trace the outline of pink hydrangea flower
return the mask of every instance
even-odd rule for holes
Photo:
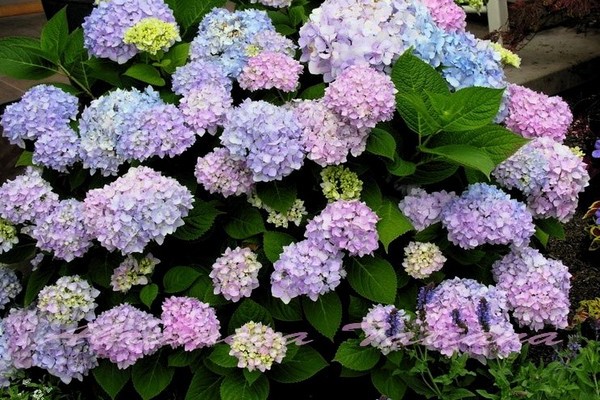
[[[165,344],[169,345],[173,348],[180,346],[184,346],[185,351],[190,351],[204,347],[214,345],[220,337],[220,323],[217,318],[215,310],[209,305],[191,297],[177,297],[173,296],[168,298],[163,302],[161,318],[164,326],[164,336]]]
[[[270,89],[274,88],[286,92],[291,92],[295,90],[298,85],[299,76],[303,68],[301,64],[292,57],[284,53],[269,51],[262,51],[258,55],[249,58],[248,62],[243,68],[241,73],[238,78],[239,85],[243,89],[254,91],[261,89]]]
[[[250,297],[252,291],[259,286],[258,277],[259,270],[262,266],[258,260],[257,255],[248,248],[237,247],[236,249],[227,248],[222,256],[216,260],[209,275],[212,279],[214,287],[214,294],[221,294],[228,300],[235,302],[239,301],[243,297]]]

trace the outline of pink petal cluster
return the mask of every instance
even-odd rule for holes
[[[455,31],[465,31],[466,27],[466,13],[462,7],[454,0],[422,0],[429,10],[430,13],[437,26],[448,32]]]
[[[175,348],[179,346],[184,346],[185,351],[190,351],[214,345],[220,337],[220,323],[217,318],[215,310],[209,305],[197,299],[189,297],[177,297],[173,296],[168,298],[163,302],[161,318],[164,328],[164,338],[165,344]]]
[[[253,91],[261,89],[278,89],[285,92],[291,92],[295,90],[298,85],[299,77],[304,67],[297,60],[285,53],[270,51],[263,51],[255,56],[249,58],[247,63],[243,68],[241,73],[238,78],[238,82],[241,88]]]
[[[411,188],[409,192],[399,203],[399,209],[411,222],[414,227],[418,232],[436,223],[441,221],[441,213],[443,208],[456,197],[455,192],[447,192],[444,190],[428,193],[424,189],[418,188]]]
[[[209,275],[212,279],[214,287],[214,294],[221,294],[228,300],[235,302],[239,301],[242,297],[250,297],[252,291],[259,286],[258,275],[259,271],[262,266],[257,258],[257,254],[247,247],[238,247],[234,249],[227,248],[221,257],[216,260]]]
[[[242,195],[251,193],[254,186],[254,182],[252,178],[252,172],[247,168],[244,160],[235,159],[231,157],[230,151],[224,147],[220,147],[197,159],[194,176],[195,175],[197,181],[210,193],[219,193],[225,197]]]

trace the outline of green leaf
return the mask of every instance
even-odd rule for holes
[[[209,371],[205,366],[197,366],[187,391],[185,400],[221,400],[220,395],[220,388],[223,378],[215,375]]]
[[[15,164],[15,167],[24,166],[32,166],[34,165],[32,160],[33,154],[33,152],[25,150],[23,150],[20,155]]]
[[[395,86],[399,93],[420,93],[425,96],[424,92],[428,91],[432,93],[449,94],[448,84],[440,74],[439,72],[418,57],[412,54],[412,50],[409,49],[402,54],[393,65],[391,74],[391,78]]]
[[[376,303],[393,304],[396,296],[397,286],[397,278],[395,270],[389,262],[381,257],[370,257],[354,258],[346,270],[348,270],[347,279],[351,287],[360,295]]]
[[[294,34],[298,31],[296,29],[286,24],[275,24],[275,31],[284,36],[289,36]]]
[[[356,339],[350,339],[340,344],[340,345],[336,352],[335,356],[333,360],[338,362],[345,367],[357,371],[366,371],[371,369],[376,365],[380,358],[380,351],[377,349],[369,345],[363,346],[360,345],[360,340]]]
[[[536,227],[534,235],[540,242],[545,248],[548,244],[549,240],[549,234],[543,231],[543,230],[536,226]]]
[[[313,100],[318,99],[323,97],[325,92],[325,87],[326,87],[324,83],[319,83],[305,89],[301,92],[299,97],[300,99],[309,100]]]
[[[96,381],[105,392],[114,400],[118,394],[123,388],[129,380],[131,375],[131,369],[119,369],[116,364],[112,363],[107,360],[99,360],[99,365],[92,370],[92,373]]]
[[[403,177],[411,175],[415,173],[417,167],[416,164],[410,161],[403,160],[399,155],[395,153],[394,156],[393,161],[386,163],[387,169],[390,174],[397,176]]]
[[[271,370],[269,376],[275,381],[287,384],[300,382],[310,378],[329,365],[317,350],[305,345],[299,347],[297,352],[291,360],[287,360],[283,363],[274,365]]]
[[[467,389],[463,388],[454,388],[448,393],[444,394],[444,399],[453,400],[458,400],[460,399],[476,397],[475,393],[472,392]]]
[[[196,198],[192,209],[188,216],[183,218],[185,224],[177,229],[173,236],[182,240],[197,240],[210,230],[213,225],[216,217],[224,213],[217,209],[214,202],[209,202]]]
[[[40,54],[41,52],[39,40],[33,38],[23,37],[7,37],[0,39],[0,75],[4,75],[19,79],[30,79],[37,80],[49,77],[57,72],[56,66],[50,63]]]
[[[541,219],[535,220],[536,227],[540,229],[546,233],[550,236],[563,240],[565,239],[565,232],[563,224],[555,218],[549,218],[545,219]]]
[[[300,299],[298,298],[291,299],[291,301],[287,304],[284,303],[279,299],[270,296],[262,303],[265,307],[275,319],[282,321],[294,322],[295,321],[300,321],[303,319],[302,310],[300,303]]]
[[[414,228],[410,222],[400,211],[396,202],[394,202],[388,199],[384,199],[380,207],[374,210],[380,219],[377,223],[377,231],[379,236],[379,240],[384,246],[385,251],[387,252],[390,243],[405,233],[414,229]]]
[[[297,189],[295,185],[286,185],[278,181],[273,181],[271,182],[261,182],[256,185],[256,193],[265,205],[273,209],[278,212],[283,213],[287,212],[293,205],[297,197]]]
[[[218,343],[213,346],[210,354],[207,358],[217,365],[224,368],[233,368],[237,367],[238,359],[230,355],[229,354],[231,348],[228,344]]]
[[[459,168],[457,165],[444,162],[435,161],[426,163],[418,167],[415,173],[405,178],[405,184],[427,185],[441,182],[455,174]]]
[[[274,24],[285,24],[289,22],[289,18],[286,14],[281,11],[277,11],[270,10],[266,12],[272,21],[273,23]]]
[[[375,180],[366,180],[363,184],[363,189],[361,192],[361,199],[367,206],[373,210],[377,209],[382,205],[383,201],[383,196],[380,188]]]
[[[141,289],[140,294],[140,299],[144,305],[145,304],[149,309],[156,298],[158,294],[159,290],[158,285],[157,285],[153,283],[145,286]]]
[[[337,293],[333,291],[319,296],[315,302],[307,298],[302,298],[302,303],[304,314],[309,323],[320,333],[332,341],[341,324],[342,316],[342,303]]]
[[[306,13],[304,7],[300,5],[296,6],[290,7],[288,11],[289,19],[293,26],[297,26],[305,22],[307,19]]]
[[[244,368],[242,371],[244,377],[250,386],[251,385],[259,378],[263,376],[261,371],[260,370],[256,370],[250,371],[248,369]]]
[[[438,155],[442,157],[446,160],[455,164],[475,169],[481,172],[489,179],[489,175],[495,167],[495,164],[486,152],[471,145],[457,144],[455,145],[448,145],[432,148],[420,147],[421,151],[425,153]]]
[[[177,266],[168,270],[163,279],[163,285],[166,293],[179,293],[189,288],[202,274],[199,270],[193,268],[188,266]]]
[[[150,65],[146,64],[134,64],[125,71],[123,75],[133,78],[142,82],[157,86],[164,86],[166,83],[164,79],[162,78],[158,69]]]
[[[270,389],[268,379],[262,374],[251,386],[242,375],[234,374],[225,377],[221,385],[220,390],[221,400],[266,400],[268,397]]]
[[[274,325],[272,317],[266,308],[257,303],[253,300],[246,298],[241,303],[231,317],[228,327],[228,332],[233,333],[235,329],[240,327],[246,323],[251,321],[264,323],[262,324],[272,326]]]
[[[423,136],[430,135],[439,132],[441,128],[441,124],[437,119],[434,111],[430,109],[431,106],[422,98],[420,94],[408,92],[410,93],[400,93],[396,95],[396,109],[411,130]]]
[[[155,397],[159,394],[171,383],[175,370],[164,366],[160,361],[159,354],[145,357],[138,361],[133,365],[131,374],[133,385],[137,393],[145,400],[151,399]]]
[[[75,62],[81,62],[87,60],[89,56],[85,47],[84,46],[84,37],[82,28],[78,27],[68,35],[65,47],[61,55],[61,60],[68,66]]]
[[[263,233],[263,249],[268,260],[273,263],[278,260],[282,251],[284,247],[294,242],[295,238],[287,233],[272,231],[268,231]]]
[[[198,299],[213,306],[223,305],[229,302],[222,296],[214,294],[214,288],[213,283],[210,277],[206,274],[202,274],[186,292],[187,295]]]
[[[179,350],[174,353],[168,356],[168,361],[167,365],[170,367],[187,367],[193,364],[197,360],[200,353],[199,351],[189,351]]]
[[[262,216],[258,210],[250,206],[243,206],[232,213],[230,221],[224,225],[224,229],[227,234],[234,239],[239,239],[237,240],[246,239],[260,233],[265,232],[265,228]]]
[[[394,162],[396,151],[396,142],[393,136],[388,132],[382,129],[378,128],[373,128],[369,135],[366,150],[371,153],[377,155],[385,157]]]
[[[36,299],[39,292],[49,281],[53,275],[55,271],[55,266],[45,266],[43,265],[31,273],[28,279],[24,297],[24,306],[27,307]]]
[[[66,6],[62,8],[47,21],[42,30],[40,38],[40,48],[52,56],[52,60],[56,63],[58,63],[67,44],[69,33],[66,10]]]
[[[190,33],[194,32],[198,24],[207,13],[215,7],[223,7],[227,0],[206,0],[200,1],[178,0],[169,0],[168,3],[173,11],[176,19],[180,26],[182,31],[181,36],[186,37]]]
[[[100,59],[93,57],[84,62],[85,68],[89,76],[103,81],[108,83],[113,86],[118,87],[123,87],[121,80],[121,70],[115,67],[115,63],[111,62],[110,60],[104,59]]]
[[[166,66],[162,68],[167,72],[171,74],[175,72],[176,68],[182,66],[186,64],[189,55],[190,43],[185,42],[174,45],[170,48],[168,52],[164,54],[163,61],[168,60],[171,62]]]
[[[403,399],[407,388],[406,384],[399,378],[393,375],[390,370],[382,369],[378,369],[371,372],[371,380],[376,389],[382,394],[392,399]]]

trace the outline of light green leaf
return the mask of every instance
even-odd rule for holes
[[[294,34],[298,31],[296,29],[286,24],[275,24],[275,30],[280,34],[284,36],[289,36]]]
[[[347,269],[347,279],[351,287],[360,295],[374,302],[386,304],[393,304],[396,296],[397,286],[397,277],[394,269],[388,261],[382,258],[370,257],[353,258]]]
[[[393,136],[388,132],[382,129],[378,128],[373,128],[370,133],[368,138],[366,150],[371,153],[377,155],[385,157],[392,161],[394,160],[396,152],[396,142]]]
[[[221,400],[267,400],[270,391],[269,380],[262,374],[253,384],[249,384],[242,375],[234,374],[226,376],[222,383],[220,388]]]
[[[420,150],[425,153],[439,155],[449,162],[455,163],[455,164],[475,169],[481,172],[489,179],[490,174],[495,167],[495,164],[485,151],[470,145],[455,144],[457,145],[448,145],[432,148],[421,147]]]
[[[417,167],[415,163],[410,161],[403,160],[398,154],[394,154],[393,161],[386,163],[387,169],[390,174],[397,176],[403,177],[411,175],[415,172]]]
[[[550,236],[555,237],[562,240],[566,238],[563,224],[555,218],[548,218],[546,219],[539,219],[535,220],[536,227],[540,229],[546,233]]]
[[[273,263],[278,260],[282,251],[284,247],[294,242],[295,238],[287,233],[281,232],[272,231],[268,231],[263,233],[263,249],[268,260]]]
[[[409,93],[398,93],[396,96],[396,108],[398,112],[410,129],[422,136],[427,136],[439,132],[441,129],[441,124],[437,119],[435,114],[430,105],[424,101],[420,94],[408,92]]]
[[[197,240],[210,230],[213,225],[216,217],[224,213],[218,210],[214,202],[209,202],[196,198],[194,202],[194,205],[188,216],[183,218],[185,224],[177,229],[173,236],[182,240]]]
[[[145,286],[144,286],[140,292],[140,299],[144,305],[145,304],[149,309],[156,298],[158,294],[159,289],[157,285],[153,283]]]
[[[394,64],[391,74],[392,80],[399,93],[417,93],[425,96],[424,92],[428,91],[432,93],[449,94],[448,84],[440,74],[439,72],[418,57],[412,54],[412,50],[410,48],[400,56]]]
[[[55,14],[47,21],[42,30],[40,38],[40,48],[44,51],[51,55],[52,59],[55,63],[58,63],[67,44],[69,33],[66,10],[66,6],[65,6]]]
[[[319,296],[316,301],[306,298],[302,298],[302,305],[306,319],[317,331],[329,339],[333,342],[334,337],[340,326],[342,318],[342,304],[337,293],[333,291]]]
[[[105,392],[114,400],[118,394],[123,388],[129,380],[131,376],[131,369],[119,369],[116,364],[112,363],[107,360],[99,360],[99,365],[92,370],[92,373],[96,381]]]
[[[15,167],[24,166],[32,166],[34,165],[32,160],[33,154],[33,152],[25,150],[23,150],[20,155],[15,164]]]
[[[380,207],[374,210],[380,219],[377,223],[377,229],[379,240],[383,245],[387,253],[390,243],[405,233],[414,229],[410,222],[400,211],[398,207],[398,203],[388,199],[384,199]]]
[[[220,395],[220,388],[223,378],[215,375],[209,371],[205,366],[197,366],[187,391],[185,400],[221,400]]]
[[[0,75],[4,75],[19,79],[30,79],[37,80],[46,78],[53,75],[57,72],[57,67],[48,61],[40,54],[41,52],[39,40],[33,38],[23,37],[8,37],[0,39]]]
[[[325,84],[323,83],[318,83],[303,90],[298,98],[306,100],[311,100],[318,99],[323,97],[325,92]]]
[[[274,365],[271,370],[269,376],[275,381],[288,384],[300,382],[309,379],[321,370],[329,365],[318,351],[307,345],[304,345],[299,347],[297,352],[291,360],[287,360],[283,363]]]
[[[228,344],[221,343],[217,343],[212,347],[212,351],[208,357],[212,362],[221,367],[226,368],[233,368],[237,367],[238,362],[237,358],[233,357],[229,353],[231,349]]]
[[[170,61],[169,65],[163,67],[167,72],[171,73],[171,74],[175,72],[176,68],[185,65],[187,61],[189,55],[190,43],[186,42],[175,45],[170,48],[168,52],[164,54],[163,61],[166,60]]]
[[[264,325],[268,325],[272,327],[274,324],[272,317],[266,308],[265,308],[253,300],[246,298],[241,303],[231,317],[228,327],[228,333],[234,333],[235,329],[240,327],[249,321],[260,322]]]
[[[131,374],[133,385],[137,393],[141,396],[143,400],[148,400],[157,396],[171,383],[175,370],[164,366],[159,359],[159,354],[145,357],[138,361],[133,365]]]
[[[265,228],[262,216],[258,210],[250,206],[242,206],[231,214],[229,222],[225,224],[224,229],[227,234],[231,237],[238,240],[245,239],[260,233],[265,232]]]
[[[150,65],[146,64],[134,64],[125,71],[123,75],[133,78],[142,82],[157,86],[164,86],[166,83],[164,79],[162,78],[158,69]]]
[[[341,344],[338,349],[333,360],[338,362],[345,367],[357,371],[366,371],[371,369],[376,365],[380,358],[380,351],[370,345],[360,346],[360,340],[356,339],[349,339],[342,343]]]
[[[265,205],[273,209],[278,212],[283,213],[287,212],[293,205],[297,197],[297,189],[295,185],[286,185],[278,181],[273,181],[271,182],[261,182],[256,185],[256,193]]]
[[[166,293],[179,293],[189,288],[195,282],[197,278],[201,276],[202,272],[194,268],[187,266],[177,266],[168,270],[163,279],[163,285]]]

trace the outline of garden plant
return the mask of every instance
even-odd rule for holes
[[[466,12],[452,0],[260,0],[227,2],[220,0],[100,0],[79,28],[70,31],[65,10],[53,15],[38,38],[0,38],[0,74],[29,80],[64,75],[70,84],[40,82],[4,109],[0,121],[5,139],[23,150],[17,164],[22,173],[0,184],[0,386],[6,399],[154,399],[219,400],[310,399],[340,398],[363,399],[589,399],[600,398],[597,313],[589,312],[593,298],[572,319],[569,266],[545,253],[548,240],[565,238],[562,224],[572,219],[590,179],[581,150],[562,144],[574,116],[565,100],[507,82],[503,70],[519,58],[497,44],[476,38],[466,30]],[[531,353],[542,346],[552,354],[541,359]]]

